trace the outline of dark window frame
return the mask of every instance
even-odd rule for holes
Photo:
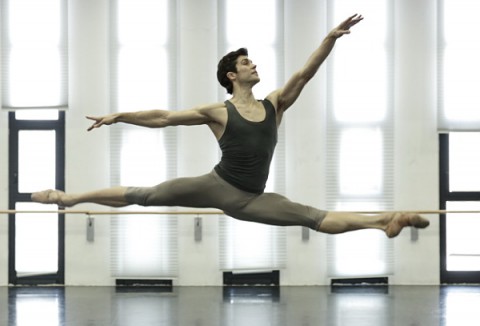
[[[470,191],[466,192],[458,191],[450,191],[449,178],[449,134],[439,134],[439,153],[440,195],[440,209],[445,211],[447,202],[456,201],[480,201],[480,191],[476,192]],[[446,234],[447,230],[446,225],[446,214],[440,214],[440,279],[441,283],[453,284],[456,283],[480,283],[480,271],[447,271],[447,251]]]
[[[57,120],[17,120],[15,116],[15,112],[9,112],[9,210],[15,210],[16,202],[31,202],[31,193],[20,193],[18,189],[18,135],[21,130],[56,130],[56,166],[55,185],[56,189],[65,190],[65,111],[59,111],[59,116]],[[9,221],[8,230],[9,238],[8,242],[9,248],[9,284],[31,285],[44,284],[65,284],[65,218],[64,214],[58,214],[58,273],[38,275],[26,277],[18,277],[15,267],[15,233],[16,227],[15,218],[15,214],[9,214]]]

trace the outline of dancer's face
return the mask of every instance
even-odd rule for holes
[[[257,70],[256,71],[257,66],[246,56],[240,56],[237,58],[237,62],[236,66],[237,70],[236,77],[238,81],[243,82],[249,82],[253,84],[253,85],[259,82],[260,80]]]

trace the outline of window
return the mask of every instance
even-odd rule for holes
[[[393,112],[392,89],[392,31],[389,22],[393,7],[390,0],[363,3],[362,14],[370,18],[368,24],[355,25],[355,32],[338,41],[337,50],[330,60],[328,71],[329,99],[327,113],[327,205],[330,210],[345,211],[386,210],[393,208],[393,124],[391,116]],[[364,230],[340,235],[328,236],[329,276],[334,277],[350,277],[387,275],[393,272],[393,246],[383,233],[373,230]],[[329,2],[331,22],[336,25],[350,15],[353,1],[349,0],[333,0]]]
[[[480,3],[469,0],[439,0],[438,34],[439,64],[439,89],[438,93],[439,99],[439,129],[443,131],[462,130],[477,130],[480,123],[480,96],[478,96],[478,90],[480,86],[480,63],[477,59],[480,55],[480,34],[469,35],[464,31],[476,28],[475,15],[480,8]]]
[[[439,0],[438,7],[438,120],[439,131],[446,134],[439,134],[440,144],[440,199],[441,209],[456,210],[480,210],[480,201],[479,168],[480,158],[476,149],[480,144],[480,97],[477,91],[480,85],[480,79],[478,73],[480,66],[477,58],[480,53],[480,36],[467,37],[463,31],[476,28],[475,22],[471,20],[480,8],[479,2],[463,0],[458,1],[448,0]],[[477,239],[471,230],[477,229],[479,225],[479,214],[443,214],[440,219],[441,251],[440,255],[441,269],[441,282],[450,283],[477,283],[480,276],[480,250]]]
[[[243,47],[248,47],[250,59],[258,66],[257,70],[262,80],[254,89],[257,98],[264,98],[272,91],[278,88],[283,78],[282,44],[283,44],[281,31],[283,12],[283,4],[281,0],[256,1],[252,0],[230,0],[219,2],[220,8],[219,18],[225,19],[219,22],[219,31],[226,31],[220,34],[220,57],[230,51]],[[284,228],[236,220],[230,217],[221,217],[220,222],[220,267],[224,270],[265,270],[278,269],[284,267],[286,258],[286,234]],[[278,142],[274,158],[272,162],[270,175],[267,185],[266,191],[285,192],[284,179],[284,141],[283,128],[280,126]],[[244,24],[241,20],[248,16],[249,24]],[[252,248],[251,238],[255,238],[255,248]],[[223,88],[221,98],[225,98],[225,92]]]
[[[169,0],[116,0],[112,2],[111,69],[111,95],[112,111],[133,111],[173,107],[175,103],[175,81],[174,77],[175,58],[172,27],[175,23],[174,2]],[[160,216],[141,215],[137,216],[117,216],[112,218],[112,274],[117,277],[171,277],[177,275],[177,218],[170,216]],[[118,125],[111,129],[111,160],[112,172],[111,179],[113,185],[140,186],[151,186],[176,176],[176,142],[175,131],[170,129],[148,129],[127,125]],[[135,210],[142,210],[136,206]]]
[[[480,211],[480,184],[475,182],[479,167],[476,163],[480,162],[480,154],[471,149],[480,147],[480,132],[453,132],[440,135],[440,178],[441,208],[453,211]],[[446,283],[471,282],[477,283],[480,272],[480,245],[478,241],[478,232],[476,232],[480,226],[480,213],[450,213],[441,216],[441,281]]]
[[[249,51],[249,56],[258,67],[257,70],[262,80],[262,82],[255,86],[254,91],[258,98],[264,98],[272,91],[279,86],[279,81],[283,79],[281,75],[282,69],[279,67],[283,66],[281,54],[282,37],[280,28],[283,16],[282,1],[278,0],[265,0],[261,1],[249,0],[229,0],[220,2],[220,9],[222,14],[218,15],[225,20],[220,22],[221,30],[225,31],[220,42],[222,45],[220,54],[223,55],[229,51],[244,47],[248,47]],[[244,21],[245,17],[248,17],[248,25]]]
[[[64,189],[64,142],[65,114],[57,109],[66,109],[68,105],[67,0],[1,0],[0,16],[2,51],[1,60],[2,108],[14,111],[9,113],[9,208],[17,210],[57,210],[56,206],[48,206],[31,203],[30,196],[32,192],[49,188]],[[15,284],[64,283],[64,217],[60,214],[18,214],[10,214],[9,223],[9,282]]]
[[[449,134],[449,187],[450,191],[454,191],[463,192],[467,191],[480,192],[480,153],[474,149],[478,148],[480,145],[480,133],[476,132],[454,133]]]
[[[10,112],[9,127],[10,132],[9,141],[10,150],[9,155],[9,208],[19,211],[23,210],[40,211],[48,210],[53,212],[59,208],[55,205],[44,205],[31,202],[30,197],[32,192],[50,188],[64,189],[64,143],[65,123],[64,112],[54,111],[58,117],[54,118],[55,114],[45,115],[43,120],[26,119],[31,111],[24,110],[21,114]],[[10,215],[9,226],[9,282],[15,284],[64,283],[64,215],[55,213],[18,213]],[[35,111],[31,116],[36,117],[39,113]],[[53,120],[46,120],[49,115]]]
[[[45,107],[66,108],[68,97],[67,21],[67,1],[63,0],[2,0],[1,20],[2,28],[2,107],[7,109],[18,108],[38,108]]]

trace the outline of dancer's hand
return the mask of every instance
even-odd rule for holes
[[[350,32],[350,28],[358,23],[365,18],[361,15],[356,14],[348,18],[331,31],[330,33],[333,37],[338,38],[344,35],[345,34],[349,34]]]
[[[111,114],[112,115],[108,115],[99,117],[86,116],[87,119],[96,121],[86,130],[89,131],[90,131],[95,128],[99,128],[104,125],[110,125],[114,123],[115,123],[115,115]]]

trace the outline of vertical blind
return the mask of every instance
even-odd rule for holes
[[[10,109],[27,108],[66,108],[68,104],[68,83],[67,0],[1,0],[2,60],[2,108]]]
[[[257,70],[262,81],[254,87],[254,94],[259,98],[264,98],[272,91],[279,87],[279,83],[283,78],[283,60],[282,55],[283,41],[283,0],[266,0],[262,1],[248,0],[228,0],[219,2],[219,20],[220,56],[230,51],[243,47],[248,47],[250,59],[257,65]],[[220,269],[225,270],[268,270],[284,268],[286,262],[286,233],[284,228],[236,220],[229,217],[223,217],[219,219],[220,227]],[[272,164],[266,191],[285,192],[284,155],[284,134],[282,126],[279,130],[279,137],[275,155]],[[243,21],[248,15],[248,25]],[[221,95],[224,99],[224,89]]]
[[[480,131],[480,96],[478,91],[480,87],[480,42],[480,35],[474,32],[470,33],[465,31],[477,30],[476,16],[480,7],[480,2],[467,0],[439,0],[438,35],[438,59],[439,64],[438,77],[438,125],[439,131]]]
[[[362,14],[368,17],[368,24],[359,24],[352,29],[352,35],[345,36],[337,42],[336,50],[329,67],[329,91],[327,137],[327,205],[330,210],[385,210],[393,208],[393,140],[392,59],[393,55],[392,34],[392,0],[377,0],[363,3]],[[393,270],[393,244],[383,233],[376,230],[363,230],[345,234],[328,236],[328,268],[330,277],[371,276],[390,274]],[[354,0],[336,0],[330,2],[330,15],[332,23],[337,24],[350,15]]]
[[[175,105],[175,45],[173,39],[173,30],[175,13],[174,2],[169,0],[114,0],[111,4],[111,112],[159,109],[169,109]],[[178,272],[177,220],[174,216],[162,215],[150,215],[124,216],[113,216],[111,220],[112,240],[112,274],[117,277],[175,277]],[[111,181],[113,185],[138,186],[151,186],[176,176],[176,135],[174,129],[152,129],[119,124],[111,127]],[[127,209],[142,210],[141,206]]]

